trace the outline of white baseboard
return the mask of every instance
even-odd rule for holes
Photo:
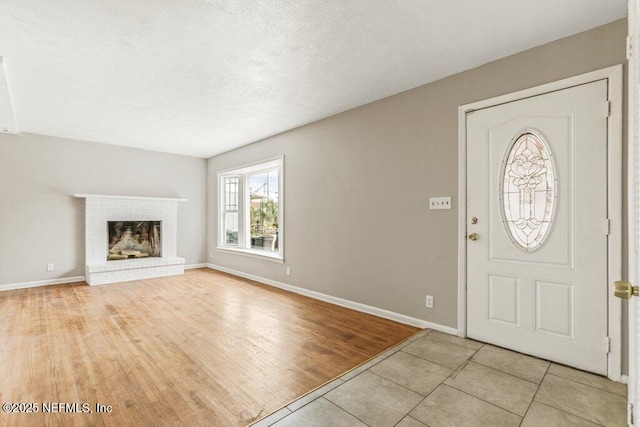
[[[184,268],[185,270],[188,269],[204,268],[208,267],[208,264],[206,263],[201,263],[197,264],[193,264],[185,265]]]
[[[629,383],[629,379],[628,375],[624,374],[622,374],[620,378],[620,383],[627,384]]]
[[[44,280],[11,284],[0,285],[0,291],[4,291],[11,290],[29,288],[43,286],[72,283],[77,282],[85,282],[85,276],[76,276],[74,277],[60,278],[56,279]]]
[[[71,277],[37,281],[17,283],[13,284],[8,284],[0,285],[0,291],[4,291],[11,290],[29,288],[43,286],[72,283],[77,282],[85,282],[85,276],[74,276],[76,277]],[[208,267],[208,264],[204,263],[198,264],[192,264],[183,266],[185,269],[189,269],[204,268]]]
[[[207,264],[208,268],[235,275],[278,288],[351,309],[395,321],[401,323],[421,328],[427,328],[436,330],[453,335],[457,335],[457,329],[423,320],[379,308],[333,296],[287,284],[229,268],[213,264]]]

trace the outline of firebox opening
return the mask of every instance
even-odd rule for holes
[[[108,231],[109,251],[107,260],[119,260],[131,258],[162,257],[162,249],[161,238],[161,221],[108,221]]]

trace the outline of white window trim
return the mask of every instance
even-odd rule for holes
[[[218,234],[217,251],[253,257],[283,263],[284,259],[284,155],[274,158],[227,170],[219,171],[217,175],[218,197]],[[249,219],[245,214],[245,208],[249,203],[249,193],[245,191],[248,175],[274,169],[278,169],[278,252],[272,253],[251,249],[249,244],[250,236],[245,233],[249,228]],[[225,199],[226,191],[224,187],[224,179],[233,176],[239,176],[238,215],[238,246],[225,245],[226,230],[224,230]]]
[[[219,246],[215,249],[219,252],[227,253],[245,256],[254,258],[263,259],[269,261],[280,263],[284,263],[284,258],[277,254],[270,255],[270,254],[260,251],[253,250],[249,249],[238,248],[227,246],[229,247],[223,247]]]

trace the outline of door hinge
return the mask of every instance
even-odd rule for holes
[[[627,36],[626,41],[626,59],[629,60],[633,55],[633,40],[631,36]]]
[[[610,219],[606,219],[605,228],[606,234],[607,236],[610,235],[611,227],[611,223]]]
[[[607,354],[609,354],[611,350],[611,341],[610,337],[606,337],[605,340],[605,349]]]
[[[633,403],[629,402],[628,401],[627,410],[627,424],[631,426],[634,425],[634,408]]]
[[[611,103],[610,101],[606,101],[605,106],[605,117],[610,117],[611,113]]]

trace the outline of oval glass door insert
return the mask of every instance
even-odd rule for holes
[[[500,186],[501,208],[503,219],[508,234],[515,245],[526,252],[530,252],[540,248],[549,234],[553,220],[556,206],[557,190],[556,173],[552,154],[546,143],[541,136],[527,129],[518,136],[510,146],[503,162]]]

